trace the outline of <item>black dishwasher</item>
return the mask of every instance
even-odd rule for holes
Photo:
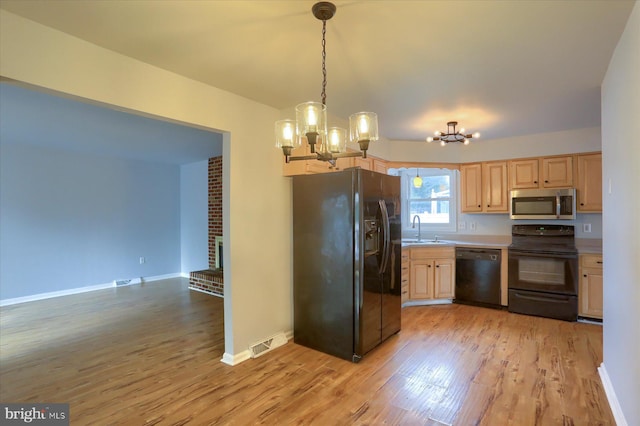
[[[497,249],[456,248],[456,278],[455,297],[454,302],[458,303],[497,308],[501,308],[501,250]]]

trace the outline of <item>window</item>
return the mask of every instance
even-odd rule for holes
[[[402,186],[403,200],[403,223],[405,228],[411,228],[415,216],[419,217],[422,230],[430,231],[456,231],[456,187],[456,170],[425,168],[417,171],[422,180],[422,187],[416,188],[413,184],[413,179],[416,175],[416,168],[400,171]]]

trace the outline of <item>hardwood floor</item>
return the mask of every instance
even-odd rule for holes
[[[232,368],[219,362],[224,350],[222,299],[188,290],[186,279],[174,279],[143,285],[111,289],[0,308],[0,400],[4,402],[69,402],[72,425],[213,424],[259,424],[368,425],[387,424],[418,425],[615,425],[596,369],[602,361],[602,330],[601,326],[516,315],[508,312],[454,304],[404,308],[402,331],[366,356],[358,365],[291,343]]]

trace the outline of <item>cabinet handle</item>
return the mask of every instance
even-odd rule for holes
[[[550,181],[546,180],[543,182],[547,183]]]
[[[436,265],[436,268],[439,268],[439,265]]]
[[[482,207],[479,203],[478,206],[478,207]]]
[[[487,204],[487,207],[490,207],[490,204]]]
[[[603,264],[603,261],[596,261],[596,263],[601,264]]]
[[[584,274],[583,277],[587,278],[587,274]]]
[[[428,265],[428,268],[431,268],[431,265]]]
[[[584,203],[580,203],[581,206],[584,206]]]
[[[532,183],[537,184],[538,184],[538,181],[537,180]]]

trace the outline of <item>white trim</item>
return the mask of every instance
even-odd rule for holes
[[[221,360],[222,362],[228,365],[233,366],[237,365],[251,358],[251,354],[248,349],[238,354],[234,355],[225,352]]]
[[[23,303],[57,297],[82,293],[116,287],[113,281],[108,283],[69,289],[51,292],[41,293],[15,298],[0,300],[0,307]],[[182,273],[175,273],[173,274],[169,274],[140,278],[141,283],[149,282],[173,278],[178,278],[182,277]]]
[[[616,395],[612,384],[608,375],[607,371],[603,362],[598,369],[599,374],[611,409],[616,422],[617,426],[628,426],[627,422]]]
[[[203,294],[212,295],[217,297],[224,298],[224,295],[219,294],[203,290],[195,287],[189,286],[189,290],[191,290],[203,293]]]
[[[248,349],[235,355],[233,355],[226,352],[223,355],[220,361],[228,365],[233,366],[237,365],[251,358],[251,353]],[[284,333],[288,341],[293,340],[293,330],[289,330]]]

